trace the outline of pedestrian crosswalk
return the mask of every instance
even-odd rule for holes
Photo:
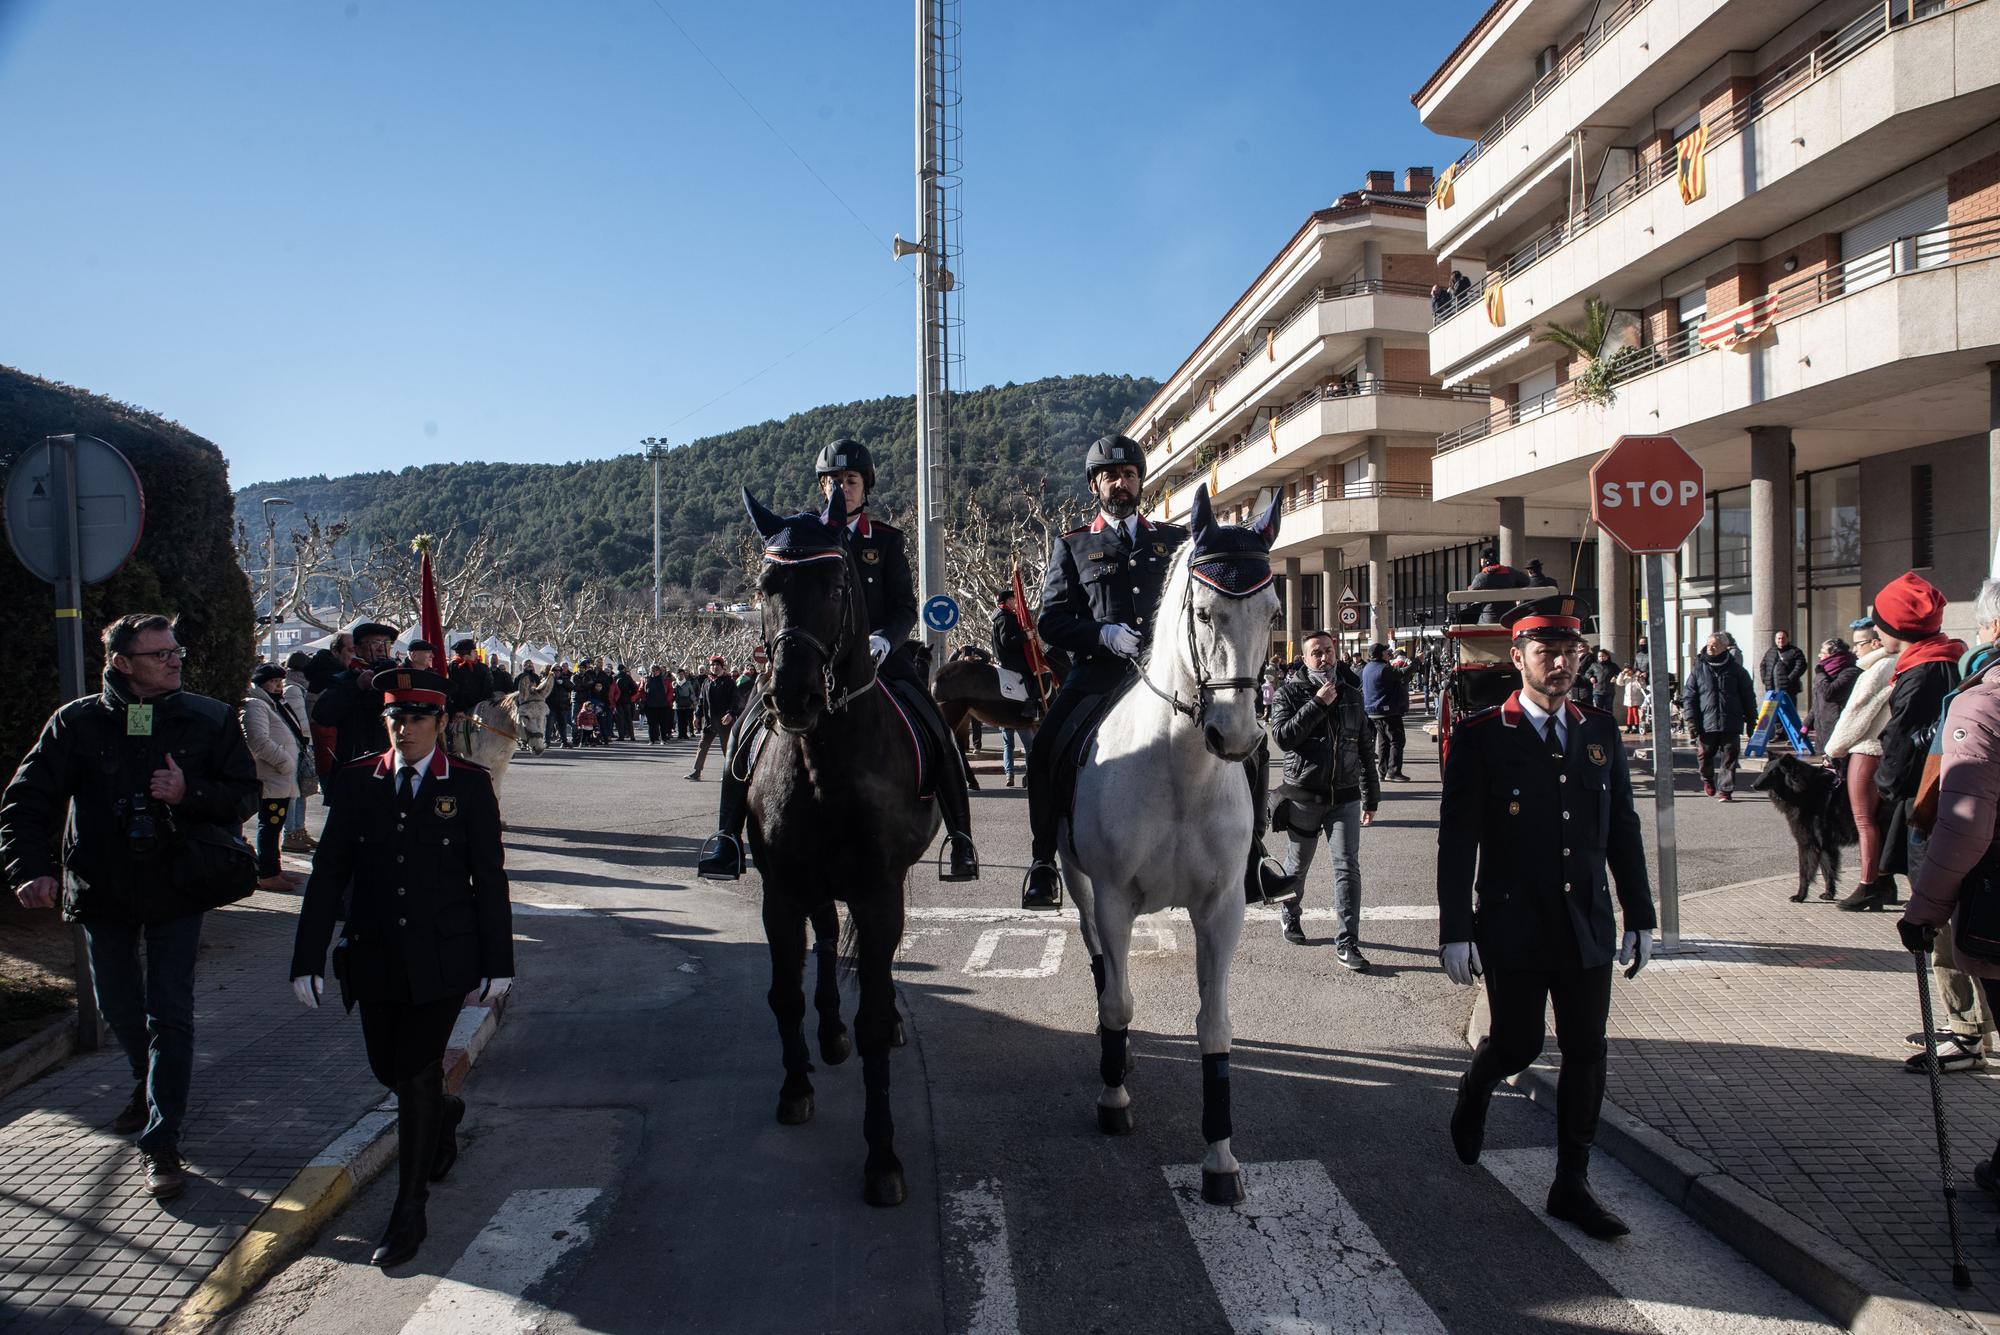
[[[588,1246],[593,1232],[586,1216],[602,1193],[594,1188],[523,1190],[511,1194],[402,1328],[402,1335],[525,1335],[541,1326],[550,1314],[548,1307],[527,1297],[568,1255]]]

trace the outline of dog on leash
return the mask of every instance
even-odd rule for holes
[[[1791,901],[1802,903],[1816,874],[1825,880],[1821,900],[1836,899],[1841,849],[1857,844],[1858,834],[1845,785],[1835,771],[1783,754],[1769,763],[1752,787],[1765,792],[1784,815],[1798,848],[1799,886]]]

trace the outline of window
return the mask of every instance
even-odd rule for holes
[[[1844,232],[1840,239],[1845,291],[1857,291],[1900,273],[1941,264],[1948,258],[1948,247],[1942,232],[1948,221],[1947,189],[1941,186]]]
[[[1326,576],[1318,573],[1307,573],[1296,576],[1301,582],[1299,606],[1302,625],[1294,628],[1293,640],[1299,640],[1308,630],[1325,627],[1322,615],[1322,591]]]
[[[1521,380],[1517,387],[1517,400],[1518,416],[1523,420],[1538,415],[1552,406],[1558,379],[1558,370],[1554,365]]]
[[[1341,466],[1342,494],[1347,497],[1365,497],[1369,492],[1369,484],[1368,457],[1364,454],[1345,461]]]
[[[1915,464],[1910,469],[1911,536],[1912,548],[1911,565],[1913,569],[1927,569],[1934,565],[1933,498],[1933,467],[1928,464]]]

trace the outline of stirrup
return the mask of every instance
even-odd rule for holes
[[[1300,877],[1286,875],[1280,863],[1268,854],[1258,858],[1255,871],[1258,898],[1267,906],[1295,904],[1301,899]]]
[[[696,865],[697,876],[702,879],[732,881],[740,878],[744,865],[743,851],[739,840],[725,831],[719,830],[704,843],[699,853]]]
[[[1022,907],[1026,910],[1057,911],[1062,908],[1064,889],[1060,871],[1053,862],[1036,861],[1031,863],[1024,877],[1022,888]],[[1047,895],[1037,894],[1032,885],[1037,870],[1046,869],[1051,883]]]
[[[937,876],[941,882],[965,882],[979,879],[979,870],[977,854],[969,835],[960,835],[947,831],[938,851],[936,863]],[[959,841],[963,842],[971,869],[964,873],[955,872],[952,866],[952,859]]]

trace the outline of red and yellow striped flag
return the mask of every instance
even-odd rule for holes
[[[1502,282],[1494,281],[1486,287],[1484,295],[1485,310],[1489,323],[1497,327],[1506,324]]]
[[[1700,124],[1677,143],[1677,179],[1679,191],[1684,204],[1690,204],[1704,197],[1706,192],[1705,160],[1708,141],[1708,130],[1705,124]]]

